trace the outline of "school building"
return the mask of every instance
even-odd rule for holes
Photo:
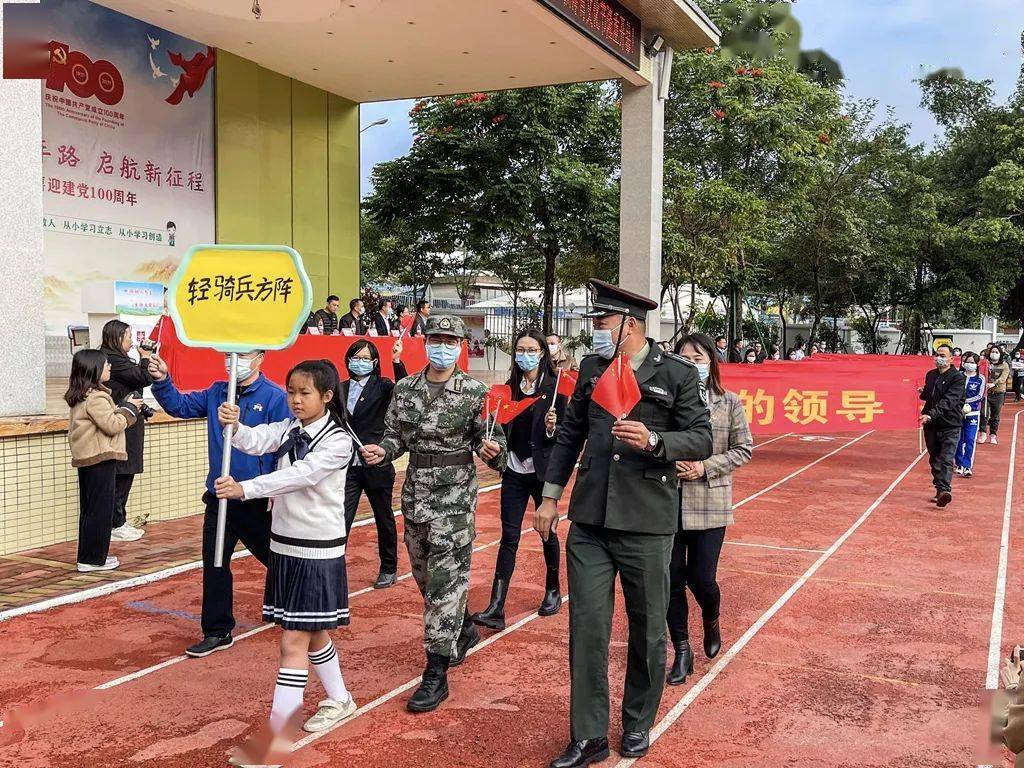
[[[187,247],[201,242],[287,244],[301,253],[319,304],[327,293],[355,296],[359,286],[359,177],[360,103],[617,78],[623,86],[620,282],[631,289],[657,297],[660,283],[664,103],[673,50],[717,46],[720,34],[696,4],[687,0],[107,0],[44,0],[0,5],[4,75],[0,83],[0,113],[5,130],[0,145],[0,457],[0,556],[77,537],[78,490],[66,443],[66,410],[60,401],[71,351],[98,317],[131,313],[133,327],[161,311],[153,286],[166,283]],[[129,506],[129,516],[159,520],[197,513],[207,464],[205,425],[156,415],[146,429],[145,473],[137,478]]]

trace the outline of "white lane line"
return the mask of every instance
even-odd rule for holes
[[[753,445],[754,449],[770,444],[774,442],[793,435],[795,433],[786,433]]]
[[[1018,411],[1015,416],[1010,448],[1008,477],[1004,501],[1004,506],[995,594],[992,616],[992,625],[990,634],[986,683],[986,688],[993,690],[998,688],[1001,657],[1002,626],[1005,600],[1011,514],[1019,420],[1023,411]]]
[[[49,610],[53,608],[82,602],[112,594],[116,592],[156,582],[203,567],[201,559],[151,573],[114,582],[106,583],[77,592],[58,596],[41,601],[0,611],[0,622],[28,614]],[[353,528],[374,524],[373,516],[354,522]],[[500,482],[479,489],[478,494],[488,493],[500,488]],[[249,550],[242,550],[232,554],[232,560],[250,556]],[[393,511],[394,517],[399,517],[401,513],[400,507]]]
[[[296,751],[351,722],[362,715],[386,703],[404,692],[409,690],[418,685],[423,677],[419,676],[382,695],[356,710],[353,715],[324,731],[312,733],[292,745],[292,752]],[[540,617],[538,613],[534,612],[527,615],[505,629],[483,640],[467,652],[467,657],[480,651],[536,619]],[[566,594],[562,601],[563,605],[569,602],[570,597]]]
[[[774,489],[811,468],[842,451],[870,435],[873,434],[873,429],[845,443],[832,451],[802,467],[756,493],[732,505],[734,510]]]
[[[190,659],[187,655],[182,654],[165,660],[149,667],[144,668],[96,686],[93,690],[105,690],[113,688],[149,675],[158,671]],[[274,623],[266,623],[239,635],[234,638],[236,643],[275,627]],[[500,538],[473,548],[474,553],[496,546],[501,542]],[[375,591],[371,586],[356,591],[349,594],[350,599]],[[412,577],[411,572],[407,572],[397,577],[396,582],[405,580]],[[531,525],[522,529],[522,534],[533,530]],[[566,516],[562,516],[558,520],[564,520]]]
[[[692,703],[716,678],[743,649],[762,628],[807,582],[836,551],[847,541],[896,488],[921,460],[925,454],[919,454],[896,478],[853,524],[821,555],[777,601],[750,626],[736,643],[729,648],[721,658],[683,697],[652,730],[650,738],[652,744],[666,732],[683,714]],[[615,764],[615,768],[626,768],[636,762],[636,758],[624,758]]]
[[[805,548],[781,546],[733,541],[724,541],[726,545],[734,546],[769,549],[773,550],[788,551],[811,553],[822,553],[826,551],[822,549]]]

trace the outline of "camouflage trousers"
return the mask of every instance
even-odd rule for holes
[[[466,613],[472,549],[472,543],[475,536],[475,521],[473,513],[464,513],[439,518],[422,523],[404,522],[404,539],[408,550],[412,573],[424,598],[424,640],[426,651],[451,658],[455,656],[457,643]]]

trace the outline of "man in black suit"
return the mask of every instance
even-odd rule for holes
[[[340,328],[346,330],[351,330],[354,335],[366,335],[367,329],[367,323],[365,319],[364,306],[362,299],[357,298],[351,300],[349,304],[350,311],[341,317]]]
[[[385,416],[390,404],[395,381],[381,376],[379,352],[370,340],[357,340],[345,355],[349,379],[341,383],[340,400],[345,409],[347,423],[364,445],[377,444],[383,437]],[[397,576],[397,531],[392,505],[393,492],[396,474],[392,463],[368,467],[357,454],[353,464],[349,467],[346,479],[345,502],[346,531],[351,542],[352,526],[357,510],[361,493],[365,493],[372,509],[377,529],[378,549],[381,567],[373,588],[380,589],[395,585]],[[401,341],[396,340],[393,355],[396,381],[405,377],[406,371],[400,360],[402,349]]]
[[[427,317],[429,317],[431,308],[429,301],[424,299],[417,302],[416,309],[416,314],[409,332],[409,336],[423,336],[425,331]]]
[[[920,419],[929,456],[936,495],[930,500],[939,507],[944,507],[952,501],[951,485],[954,457],[963,421],[963,408],[966,396],[966,380],[964,374],[952,365],[953,347],[944,343],[937,348],[935,355],[936,368],[927,372],[924,385],[919,396],[925,402]]]
[[[742,350],[742,339],[734,339],[729,354],[729,363],[742,363],[744,360],[744,356]]]
[[[380,303],[379,311],[373,315],[373,326],[378,336],[390,336],[394,329],[392,325],[392,301],[389,299],[382,299]]]
[[[337,312],[340,302],[339,296],[331,295],[327,297],[325,308],[318,310],[312,317],[312,326],[318,326],[323,335],[335,335],[338,331],[338,317]]]

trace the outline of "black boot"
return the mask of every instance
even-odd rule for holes
[[[708,659],[713,659],[719,652],[721,648],[721,639],[719,619],[715,618],[714,620],[703,620],[704,636],[703,642],[705,653]]]
[[[509,583],[507,579],[496,576],[492,583],[490,603],[485,610],[472,615],[472,620],[475,624],[499,631],[505,630],[504,604],[506,599]]]
[[[480,635],[479,631],[474,624],[467,610],[463,622],[459,637],[457,642],[456,655],[450,661],[450,666],[454,667],[462,664],[469,650],[480,641]]]
[[[559,612],[562,602],[561,597],[559,579],[559,567],[547,568],[545,594],[543,600],[538,610],[538,615],[543,617],[553,615]]]
[[[549,763],[549,768],[581,768],[593,762],[599,762],[605,760],[609,755],[608,742],[607,738],[572,741],[562,754]]]
[[[447,682],[447,672],[449,665],[449,658],[438,654],[427,652],[427,663],[422,676],[422,682],[407,703],[407,710],[420,713],[433,711],[450,695]]]
[[[694,655],[687,638],[679,641],[673,641],[673,645],[675,656],[672,664],[667,676],[666,681],[669,685],[681,685],[685,683],[688,675],[693,672],[694,662]]]

